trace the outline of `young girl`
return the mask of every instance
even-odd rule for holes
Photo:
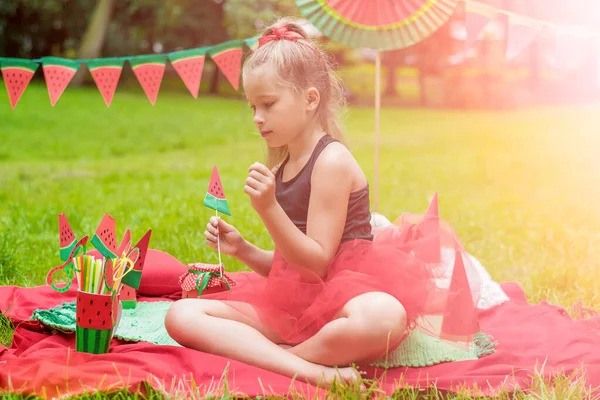
[[[442,315],[448,292],[436,286],[435,277],[441,261],[425,261],[425,255],[439,253],[440,238],[460,249],[450,229],[444,229],[436,219],[438,229],[429,234],[422,224],[406,221],[383,230],[374,237],[370,226],[369,186],[363,172],[343,142],[338,113],[343,101],[342,88],[325,56],[296,23],[284,18],[267,29],[259,41],[259,47],[245,62],[243,70],[244,89],[253,112],[255,125],[269,148],[269,165],[257,163],[250,166],[244,190],[271,235],[276,251],[269,251],[258,248],[243,238],[235,228],[219,218],[212,217],[205,233],[208,245],[216,248],[218,235],[222,252],[238,259],[264,278],[221,293],[177,301],[170,309],[165,321],[168,332],[181,345],[230,358],[315,384],[329,384],[336,377],[349,381],[360,376],[350,365],[372,363],[397,347],[425,314]]]

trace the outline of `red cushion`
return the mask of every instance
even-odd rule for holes
[[[187,272],[187,266],[171,255],[163,251],[152,249],[148,249],[143,269],[138,294],[146,296],[167,296],[176,295],[181,296],[181,288],[178,282],[179,276]],[[95,249],[88,252],[87,254],[92,255],[97,258],[102,258],[99,252]]]

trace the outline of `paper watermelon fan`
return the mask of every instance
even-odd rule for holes
[[[459,0],[295,0],[301,14],[326,36],[333,40],[354,48],[369,48],[382,51],[405,48],[421,41],[429,36],[447,22],[457,6]]]
[[[375,160],[373,194],[373,211],[377,210],[378,201],[379,173],[379,133],[381,65],[380,51],[407,48],[429,37],[450,19],[460,0],[294,0],[301,14],[324,35],[333,40],[354,48],[368,48],[376,50],[375,105]]]
[[[204,206],[211,208],[219,212],[219,211],[227,215],[231,216],[231,214],[224,192],[221,180],[216,166],[214,165],[207,192],[204,199]]]

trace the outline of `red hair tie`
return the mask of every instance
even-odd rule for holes
[[[284,26],[275,28],[271,34],[262,36],[258,39],[259,47],[263,46],[265,44],[275,40],[282,40],[282,39],[294,41],[298,40],[303,38],[303,36],[296,32],[288,30],[288,28]]]

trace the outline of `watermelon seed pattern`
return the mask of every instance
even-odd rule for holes
[[[144,82],[144,86],[148,85],[149,88],[154,92],[157,88],[157,84],[155,80],[153,79],[149,70],[143,70],[142,73],[142,81]]]
[[[104,229],[102,232],[102,236],[106,239],[107,243],[108,244],[110,248],[114,248],[116,244],[116,242],[115,238],[111,232],[110,233],[109,229]]]
[[[215,182],[212,189],[214,193],[218,196],[223,196],[223,192],[221,187]]]
[[[20,87],[22,87],[25,85],[25,81],[23,79],[23,74],[19,72],[18,77],[15,75],[9,76],[8,82],[10,86],[14,88],[13,92],[13,96],[18,96],[19,94]],[[18,85],[18,90],[16,86],[13,86],[13,83]]]
[[[63,225],[61,232],[60,231],[61,236],[70,242],[73,238],[74,240],[74,235],[69,228],[70,227],[64,226]]]
[[[196,79],[197,75],[201,73],[203,71],[202,70],[197,63],[193,63],[191,67],[187,68],[183,68],[183,72],[186,78],[187,79],[191,80]]]

